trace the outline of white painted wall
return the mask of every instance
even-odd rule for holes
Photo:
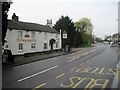
[[[58,48],[56,48],[56,44],[55,43],[53,49],[61,49],[61,36],[59,33],[57,38],[56,35],[58,33],[55,33],[42,32],[36,31],[35,34],[35,38],[31,38],[31,31],[29,31],[27,32],[29,36],[30,34],[30,38],[25,38],[24,36],[25,34],[26,36],[26,31],[24,30],[20,30],[20,31],[24,32],[23,33],[23,38],[18,38],[18,32],[19,30],[14,30],[12,29],[13,30],[8,29],[7,31],[5,40],[7,41],[4,46],[4,49],[11,49],[13,55],[21,55],[25,53],[36,52],[38,52],[50,50],[49,41],[51,38],[55,39],[57,43],[58,41]],[[19,51],[18,45],[19,43],[23,43],[23,51]],[[32,50],[31,47],[31,43],[36,43],[36,47],[35,50]],[[48,43],[48,48],[46,49],[44,49],[44,43]],[[47,38],[45,38],[45,33],[47,33]],[[6,45],[8,45],[8,48],[6,48]]]

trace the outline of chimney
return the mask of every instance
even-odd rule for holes
[[[47,26],[53,27],[52,26],[52,20],[47,19]]]
[[[19,21],[19,17],[15,15],[17,14],[13,13],[12,18],[12,20],[18,22]]]

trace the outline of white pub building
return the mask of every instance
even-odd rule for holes
[[[47,25],[43,25],[34,23],[24,22],[19,21],[19,17],[15,15],[15,12],[12,17],[12,20],[8,20],[8,27],[5,40],[6,41],[4,45],[4,49],[9,49],[10,51],[11,49],[12,55],[24,55],[26,53],[32,53],[37,52],[48,51],[52,49],[54,50],[57,49],[61,49],[61,35],[58,31],[53,28],[52,27],[52,20],[47,20]],[[54,43],[53,42],[52,47],[50,43],[53,39]]]

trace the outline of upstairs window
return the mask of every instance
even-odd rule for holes
[[[31,33],[31,37],[34,38],[35,38],[35,32],[33,30]]]
[[[58,39],[58,34],[56,34],[56,38]]]
[[[47,40],[47,33],[45,31],[44,36],[45,40]]]
[[[18,31],[18,38],[22,38],[23,36],[23,32],[22,31]]]

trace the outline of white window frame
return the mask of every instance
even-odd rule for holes
[[[44,39],[47,40],[47,32],[44,32]]]
[[[31,38],[35,38],[35,31],[31,31]]]
[[[6,48],[9,48],[8,45],[5,45]]]
[[[18,38],[23,38],[23,31],[18,31]]]
[[[47,49],[48,48],[48,44],[46,43],[44,43],[44,49]]]
[[[56,39],[58,39],[58,34],[56,34]]]
[[[19,51],[23,51],[23,43],[19,43],[18,45],[18,49]]]
[[[31,43],[31,50],[35,50],[36,48],[36,43]]]
[[[58,42],[56,42],[56,48],[58,48]]]

